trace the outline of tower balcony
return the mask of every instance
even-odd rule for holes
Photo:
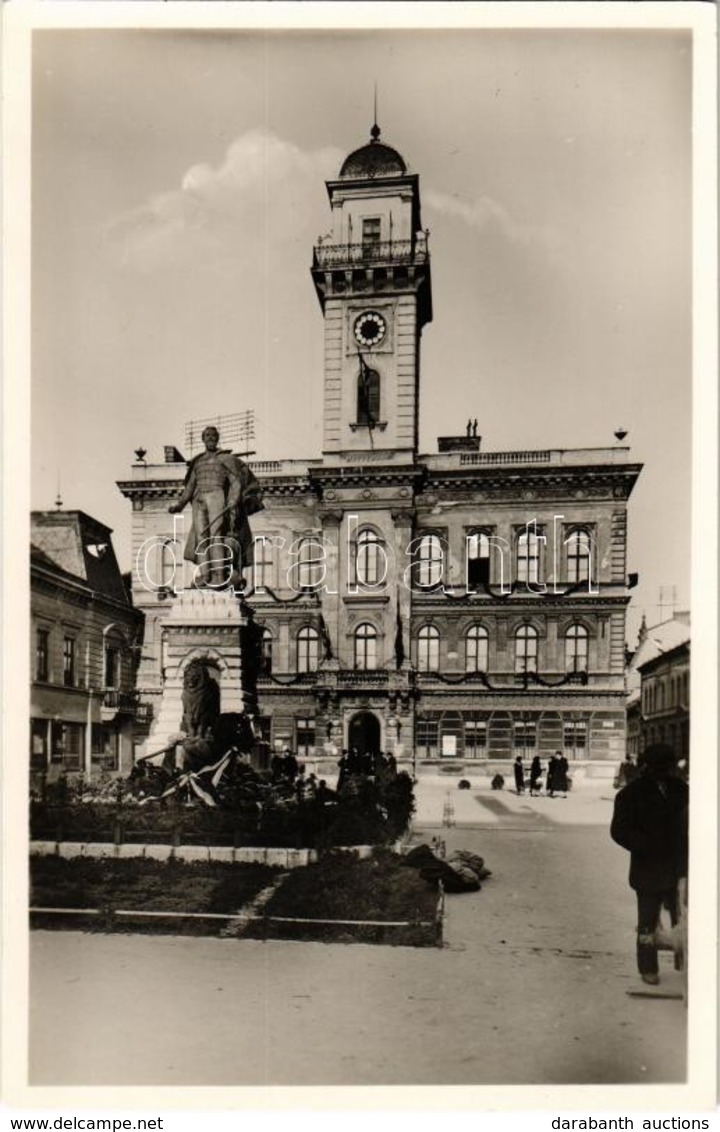
[[[331,244],[320,240],[313,250],[313,269],[323,270],[337,268],[368,267],[378,265],[417,265],[429,263],[428,234],[419,232],[413,239],[337,244]]]

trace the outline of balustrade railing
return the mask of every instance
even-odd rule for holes
[[[518,451],[475,453],[461,453],[460,458],[461,465],[497,464],[513,464],[546,463],[551,461],[552,453],[548,450],[520,450]]]
[[[321,268],[352,265],[362,266],[379,263],[400,264],[426,263],[429,258],[428,241],[424,235],[419,235],[411,240],[396,240],[360,243],[331,244],[320,242],[314,249],[314,266]]]

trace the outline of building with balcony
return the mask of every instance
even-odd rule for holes
[[[133,730],[138,712],[134,689],[135,659],[140,643],[142,616],[133,607],[114,554],[110,529],[82,511],[32,512],[31,527],[31,686],[30,761],[32,774],[54,777],[67,772],[90,774],[128,772],[133,762]]]
[[[328,187],[333,229],[313,250],[311,273],[322,315],[325,341],[323,455],[306,460],[258,461],[251,466],[263,485],[265,510],[252,518],[256,562],[247,575],[247,600],[263,633],[258,729],[270,744],[293,746],[303,758],[335,758],[342,747],[378,748],[420,769],[444,763],[505,763],[517,755],[546,757],[560,748],[575,762],[615,764],[625,753],[625,621],[627,602],[627,502],[640,471],[626,447],[485,452],[475,424],[438,439],[438,452],[422,453],[419,446],[420,342],[433,314],[428,232],[422,230],[419,179],[373,127],[370,141],[350,155]],[[183,535],[167,510],[180,493],[185,470],[167,447],[167,462],[139,459],[119,488],[132,504],[134,557],[134,598],[147,620],[138,680],[141,701],[156,708],[163,692],[163,627],[178,591],[192,584],[192,565],[181,563]]]

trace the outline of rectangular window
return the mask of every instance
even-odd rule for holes
[[[421,758],[435,758],[438,754],[438,722],[436,719],[418,718],[416,724],[416,747]]]
[[[516,720],[514,723],[514,744],[515,750],[521,754],[530,751],[534,751],[536,744],[536,723],[533,721],[522,721]]]
[[[292,571],[297,577],[299,590],[305,590],[314,589],[322,583],[325,570],[325,554],[323,544],[317,539],[309,537],[300,539],[297,549],[298,560]]]
[[[46,768],[48,759],[48,720],[40,718],[31,719],[31,749],[30,753],[32,770],[42,770]]]
[[[469,589],[478,589],[490,584],[490,543],[488,535],[483,533],[476,533],[466,536],[467,568],[467,585]]]
[[[65,636],[63,646],[63,684],[70,687],[75,686],[76,646],[75,638]]]
[[[102,724],[93,723],[91,735],[91,758],[93,766],[106,771],[115,771],[118,767],[118,734],[111,728]]]
[[[586,530],[580,529],[571,532],[565,541],[567,557],[567,574],[568,582],[572,584],[590,580],[590,559],[592,544],[590,535]]]
[[[273,543],[271,538],[262,535],[256,537],[254,541],[254,583],[256,591],[262,591],[267,587],[273,587]]]
[[[49,678],[49,644],[50,634],[48,630],[44,629],[38,629],[36,636],[36,680],[46,682]]]
[[[587,737],[587,725],[585,721],[581,721],[565,720],[563,730],[564,738],[564,747],[566,756],[574,758],[581,758],[586,757]]]
[[[374,217],[372,218],[364,218],[362,224],[362,244],[364,250],[371,250],[379,244],[381,240],[381,217]]]
[[[517,581],[532,584],[540,584],[540,537],[533,531],[523,530],[517,540]]]
[[[51,736],[51,762],[62,764],[64,769],[71,770],[82,770],[85,729],[85,725],[77,723],[64,723],[53,720]]]
[[[295,726],[296,746],[298,757],[308,757],[314,754],[315,750],[315,722],[314,718],[297,718]]]
[[[487,754],[487,731],[488,725],[486,720],[468,719],[465,722],[465,755],[469,758],[484,758]]]

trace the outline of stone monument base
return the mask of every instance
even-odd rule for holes
[[[170,611],[163,621],[162,667],[163,671],[163,688],[159,708],[148,738],[137,754],[142,758],[165,749],[182,732],[184,675],[189,664],[197,659],[204,662],[211,677],[219,683],[220,713],[241,713],[246,710],[246,699],[243,693],[242,681],[241,632],[248,620],[233,590],[189,589],[174,597]]]

